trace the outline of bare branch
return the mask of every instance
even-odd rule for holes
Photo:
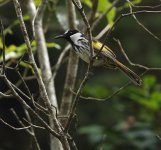
[[[0,122],[1,122],[12,129],[15,130],[19,131],[20,130],[25,130],[30,128],[32,126],[27,126],[20,128],[13,127],[13,126],[9,124],[1,118],[0,117]]]
[[[25,127],[25,125],[20,119],[17,114],[14,110],[15,109],[11,108],[11,111],[18,122],[22,127]],[[31,125],[29,129],[28,127],[25,131],[31,135],[31,131],[29,130],[31,127]]]
[[[67,133],[71,124],[71,122],[73,118],[74,114],[76,110],[76,108],[78,104],[79,98],[83,88],[85,86],[86,82],[87,82],[91,67],[91,63],[89,63],[87,71],[80,85],[79,86],[79,87],[75,96],[75,98],[73,102],[72,109],[71,107],[70,114],[68,120],[66,124],[66,126],[64,130],[65,133]]]
[[[47,47],[46,46],[46,42],[43,29],[43,15],[46,7],[47,1],[48,0],[41,0],[40,4],[36,11],[36,7],[33,0],[28,0],[27,2],[26,0],[26,5],[28,12],[30,16],[30,19],[32,22],[33,33],[35,38],[37,49],[38,58],[40,66],[42,73],[42,79],[46,88],[46,91],[48,95],[50,103],[58,108],[57,100],[55,90],[54,81],[52,80],[50,80],[52,76],[52,72],[51,69],[50,64]]]
[[[11,95],[7,94],[3,94],[5,93],[0,92],[0,99],[3,98],[10,98],[14,96],[10,94]]]
[[[32,14],[31,13],[30,17],[32,21],[33,30],[33,34],[35,38],[37,46],[38,53],[38,57],[40,65],[42,71],[42,75],[43,79],[49,98],[50,103],[49,101],[50,106],[48,106],[49,111],[51,116],[49,118],[50,125],[52,128],[56,128],[57,131],[62,134],[62,138],[61,139],[62,144],[61,146],[60,142],[55,138],[56,137],[50,136],[50,143],[51,149],[55,148],[56,149],[62,149],[62,145],[63,145],[64,148],[69,149],[67,146],[68,146],[66,137],[63,135],[60,125],[59,127],[59,122],[56,117],[56,113],[58,110],[57,100],[56,97],[54,84],[54,80],[51,80],[52,76],[52,74],[49,59],[47,51],[46,43],[43,30],[42,24],[43,14],[46,6],[47,0],[41,0],[41,2],[38,8],[36,14],[35,12],[35,8],[33,0],[29,0],[31,1],[28,1],[28,12],[30,12],[31,10]],[[53,109],[52,110],[52,105],[56,107]]]
[[[37,113],[23,100],[14,89],[10,83],[10,81],[5,77],[7,76],[3,76],[1,75],[0,77],[3,78],[3,79],[11,91],[13,95],[14,95],[24,108],[30,112],[33,116],[37,118],[44,127],[52,134],[59,139],[60,139],[60,134],[59,134],[50,127]]]
[[[70,87],[74,88],[75,86],[76,79],[78,67],[79,58],[78,57],[71,48],[69,55],[69,57],[68,61],[66,77],[64,87],[63,94],[60,107],[60,113],[61,115],[65,115],[69,114],[70,109],[72,104],[73,98],[73,94],[70,92],[69,87]],[[66,0],[67,11],[68,15],[68,20],[69,28],[74,29],[76,29],[76,17],[75,8],[71,0]],[[62,125],[64,125],[65,120],[61,120]],[[58,64],[61,59],[61,57],[59,57],[57,64]],[[54,73],[53,75],[55,75]]]
[[[35,128],[44,130],[45,128],[43,126],[39,126],[34,124],[31,122],[30,122],[24,118],[23,119],[24,121],[30,125]]]
[[[78,0],[72,0],[73,4],[75,5],[77,9],[80,13],[85,24],[87,28],[88,35],[90,44],[90,50],[91,54],[90,59],[91,57],[86,74],[79,87],[77,91],[77,93],[73,102],[70,112],[69,117],[66,124],[64,131],[66,133],[68,133],[68,130],[71,124],[72,119],[76,109],[79,99],[79,97],[84,86],[88,79],[89,74],[91,67],[93,63],[93,53],[92,40],[92,36],[90,26],[86,16],[83,9],[81,2]]]
[[[17,16],[18,19],[20,23],[21,30],[23,34],[24,39],[27,47],[29,58],[29,59],[34,70],[35,74],[37,78],[37,80],[39,84],[40,91],[42,98],[43,99],[45,104],[47,105],[48,109],[51,109],[51,105],[46,91],[44,84],[38,70],[38,68],[34,59],[34,56],[33,55],[31,46],[29,38],[25,25],[22,15],[22,13],[20,5],[18,1],[19,0],[13,0]]]

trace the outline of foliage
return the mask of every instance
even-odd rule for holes
[[[104,149],[111,150],[119,148],[135,150],[138,149],[144,150],[148,149],[150,150],[154,150],[159,141],[156,136],[158,136],[156,132],[158,128],[155,123],[156,113],[160,113],[161,93],[161,87],[158,83],[154,75],[146,75],[143,79],[143,86],[139,87],[133,86],[128,87],[116,97],[114,97],[109,101],[116,101],[121,95],[121,99],[126,99],[126,102],[123,103],[124,106],[121,108],[121,112],[124,117],[120,117],[120,113],[118,112],[120,108],[120,104],[116,102],[106,103],[107,107],[106,114],[111,113],[111,110],[107,110],[111,107],[115,106],[117,110],[112,109],[113,111],[112,113],[115,118],[116,123],[106,126],[105,122],[106,118],[103,118],[103,124],[101,125],[97,122],[99,124],[92,124],[85,126],[81,126],[78,130],[79,134],[86,137],[88,141],[90,147],[98,147],[94,149],[100,149],[101,146]],[[100,85],[93,85],[89,88],[85,87],[84,92],[85,96],[99,97],[106,96],[101,92],[105,90],[105,86],[102,91],[96,89],[100,89]],[[130,105],[136,105],[137,110],[130,110]],[[105,111],[97,110],[97,108],[92,108],[96,111],[103,111],[99,115],[107,116],[102,114]],[[110,96],[110,91],[106,89],[106,94]],[[96,120],[100,120],[97,117],[97,112],[95,115]],[[91,109],[89,109],[87,113],[90,113]],[[100,108],[105,110],[105,107]],[[87,108],[91,105],[90,105],[85,108]],[[123,101],[119,102],[122,103]]]

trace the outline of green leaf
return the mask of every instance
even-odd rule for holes
[[[98,10],[102,12],[103,12],[109,8],[111,3],[109,1],[105,0],[99,0],[98,5]]]
[[[89,7],[90,9],[92,6],[92,1],[90,0],[82,0],[82,3]]]
[[[38,6],[40,4],[41,0],[34,0],[36,6]]]
[[[149,97],[149,98],[142,97],[142,98],[137,99],[137,102],[144,106],[145,107],[147,107],[152,110],[155,111],[160,109],[161,99],[161,92],[155,91],[152,93],[151,94]]]
[[[105,0],[100,0],[98,3],[98,10],[100,13],[100,14],[106,11],[111,5],[111,3],[109,1]],[[114,19],[116,15],[116,9],[114,8],[112,8],[110,12],[107,13],[106,17],[109,24],[112,25],[114,21]]]
[[[83,94],[86,95],[90,96],[95,97],[103,98],[109,95],[109,92],[105,86],[97,85],[93,85],[89,84],[91,85],[86,85],[83,90]]]
[[[116,14],[116,9],[114,7],[107,15],[107,17],[106,15],[109,25],[113,26],[111,25],[113,25]]]
[[[49,48],[53,48],[53,47],[60,50],[61,48],[59,44],[53,42],[51,43],[46,43],[47,47]]]
[[[132,0],[133,5],[134,4],[138,4],[142,2],[142,0]]]
[[[9,48],[8,46],[6,51],[7,53],[11,52],[16,51],[17,47],[16,46],[12,44],[11,46],[10,44]]]
[[[148,75],[144,77],[143,81],[144,85],[146,85],[150,87],[155,85],[156,81],[156,80],[155,76],[149,75]]]

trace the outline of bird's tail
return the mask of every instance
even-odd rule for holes
[[[142,83],[142,81],[140,77],[135,73],[127,67],[117,60],[115,60],[117,59],[113,60],[117,68],[118,68],[126,74],[131,80],[135,85],[139,85],[139,87]]]

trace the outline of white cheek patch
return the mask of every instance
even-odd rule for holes
[[[73,42],[74,44],[78,44],[78,40],[82,38],[81,35],[83,34],[79,33],[77,33],[72,35],[71,34],[70,38]]]
[[[70,31],[68,30],[63,34],[65,34]]]

